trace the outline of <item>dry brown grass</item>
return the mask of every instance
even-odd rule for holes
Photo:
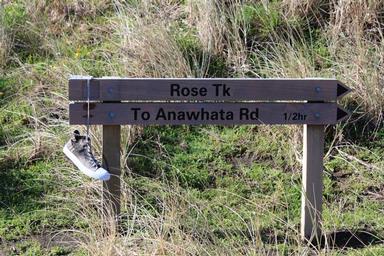
[[[330,20],[330,25],[329,29],[333,37],[338,37],[343,35],[358,43],[364,38],[368,38],[375,34],[381,37],[383,21],[381,16],[384,10],[384,1],[349,0],[345,0],[343,1],[332,1],[332,8]]]
[[[24,84],[26,80],[35,86],[23,95],[16,95],[17,101],[30,103],[32,112],[24,116],[30,132],[6,143],[10,157],[29,160],[46,159],[59,152],[73,127],[69,128],[66,123],[68,102],[66,97],[67,79],[70,74],[87,75],[89,68],[84,65],[84,59],[102,63],[105,74],[134,77],[177,77],[206,76],[206,69],[210,64],[210,57],[217,55],[223,57],[233,76],[244,76],[249,73],[256,77],[262,74],[268,77],[336,77],[355,89],[354,95],[347,100],[360,104],[364,111],[378,124],[383,121],[384,103],[383,79],[384,75],[384,43],[379,15],[382,11],[381,1],[333,1],[330,21],[324,32],[330,56],[331,66],[320,71],[316,66],[317,57],[312,47],[304,39],[280,34],[272,34],[267,46],[270,50],[249,47],[246,43],[249,28],[244,26],[240,12],[240,0],[210,1],[205,0],[189,1],[187,5],[180,5],[178,1],[139,1],[138,5],[127,5],[119,1],[115,1],[116,15],[107,24],[97,25],[83,20],[83,16],[96,16],[98,12],[110,8],[110,1],[51,1],[48,5],[45,1],[35,0],[28,4],[28,11],[32,16],[28,29],[41,38],[41,48],[54,53],[55,63],[36,71],[33,64],[19,63],[20,67],[13,71],[17,83]],[[196,221],[204,217],[203,211],[207,211],[207,207],[179,186],[176,182],[165,186],[153,185],[152,189],[160,208],[160,212],[153,211],[128,181],[131,177],[124,177],[122,184],[123,218],[128,219],[124,234],[120,235],[115,232],[113,218],[101,210],[101,185],[97,182],[90,182],[73,169],[60,168],[54,171],[63,174],[64,185],[73,180],[83,184],[78,187],[61,189],[65,196],[59,199],[74,205],[70,210],[85,224],[81,227],[59,231],[71,233],[78,238],[76,245],[90,255],[143,255],[148,254],[171,255],[278,254],[283,252],[277,240],[268,246],[262,241],[263,235],[262,224],[258,221],[264,216],[276,216],[273,212],[244,198],[245,205],[259,214],[251,220],[245,220],[238,216],[248,230],[235,230],[243,236],[249,236],[249,242],[245,245],[236,241],[226,244],[211,235],[212,230],[194,230],[193,226],[185,227],[187,212],[193,209],[197,214]],[[285,128],[282,136],[280,130],[263,127],[258,130],[258,135],[284,142],[290,150],[286,157],[289,170],[296,170],[301,158],[301,128]],[[175,25],[180,19],[191,30],[205,56],[196,67],[191,66],[183,51],[177,43]],[[107,47],[89,54],[82,59],[64,55],[60,55],[64,47],[55,42],[55,36],[76,45],[104,42]],[[316,1],[283,0],[287,18],[294,16],[307,16],[311,20],[316,19],[319,12]],[[296,228],[288,219],[275,218],[281,229],[288,230],[285,242],[299,246],[291,251],[294,255],[310,253],[309,248],[301,247]],[[126,165],[134,139],[141,132],[141,128],[125,126],[122,133],[122,166]],[[0,67],[7,62],[10,40],[0,26]],[[101,127],[91,129],[96,155],[101,155]],[[213,216],[214,220],[224,225],[226,220],[221,216]],[[275,198],[263,198],[265,204],[274,202]],[[64,127],[68,133],[57,132],[56,127]],[[326,248],[316,253],[327,254],[331,248]],[[228,232],[221,236],[228,238],[234,235]],[[226,204],[221,206],[227,209],[237,212]],[[41,16],[48,17],[49,22],[41,20]],[[125,168],[124,173],[130,175],[129,169]],[[95,38],[94,31],[101,32]],[[202,223],[211,221],[203,218]]]
[[[124,219],[124,227],[122,232],[117,233],[114,220],[111,212],[107,212],[102,209],[102,190],[97,182],[92,182],[75,172],[66,169],[59,172],[64,174],[59,179],[70,179],[78,181],[83,184],[76,188],[64,188],[68,194],[76,194],[76,197],[59,197],[55,198],[59,204],[74,206],[70,208],[62,208],[61,211],[71,211],[82,223],[82,228],[74,228],[58,231],[57,234],[67,234],[74,239],[76,247],[90,255],[231,255],[240,254],[255,255],[280,254],[285,250],[277,247],[278,240],[274,241],[267,245],[262,240],[263,233],[262,226],[259,220],[266,216],[275,216],[277,222],[287,230],[286,238],[288,242],[300,244],[300,241],[292,240],[291,235],[298,237],[294,225],[274,215],[272,211],[243,197],[244,203],[248,208],[255,209],[255,215],[253,219],[243,219],[242,214],[237,215],[239,221],[243,221],[248,230],[223,230],[219,238],[211,234],[212,230],[206,230],[198,223],[207,222],[215,221],[222,222],[225,226],[225,219],[215,213],[210,215],[212,219],[205,219],[203,212],[207,212],[209,207],[198,202],[192,195],[180,188],[177,183],[148,185],[146,189],[155,190],[158,211],[141,197],[141,193],[131,186],[122,179],[122,192],[123,212],[120,217]],[[245,245],[235,240],[227,243],[222,241],[234,235],[234,233],[243,236],[248,236],[249,244]],[[295,249],[296,254],[314,251],[304,247]],[[236,215],[238,210],[226,205],[221,206]],[[191,210],[197,214],[194,220],[186,220]],[[237,196],[228,191],[222,191],[223,195],[230,196]],[[268,202],[273,199],[266,196],[264,200]]]
[[[325,20],[323,16],[329,8],[330,4],[330,0],[282,0],[281,4],[283,16],[286,21],[302,20],[305,22],[313,23],[314,24],[323,25]]]
[[[31,1],[25,1],[27,13],[29,14],[31,25],[46,25],[47,33],[59,36],[64,32],[68,31],[78,24],[82,20],[93,17],[94,18],[99,13],[105,12],[107,9],[112,7],[112,0],[92,0],[88,1],[66,0],[57,0],[49,1],[33,0]],[[46,17],[47,21],[43,21],[41,17]]]
[[[315,69],[314,60],[311,54],[311,50],[308,45],[304,44],[302,40],[293,40],[289,41],[284,37],[276,36],[272,38],[273,41],[269,44],[270,50],[267,52],[263,50],[254,50],[258,57],[255,61],[255,69],[269,77],[284,77],[291,78],[296,77],[300,78],[311,77],[316,77],[320,76],[319,72]]]
[[[200,0],[196,1],[190,1],[187,9],[189,26],[197,30],[197,36],[202,47],[203,51],[211,55],[223,56],[225,58],[227,66],[230,67],[231,71],[238,76],[243,76],[249,71],[248,54],[249,52],[246,45],[248,28],[244,25],[241,13],[241,1],[236,0],[224,1],[215,1]]]
[[[118,18],[113,28],[119,39],[119,47],[117,60],[121,65],[121,72],[124,76],[135,77],[191,77],[191,71],[188,64],[171,33],[171,25],[180,15],[181,11],[179,6],[171,1],[162,3],[160,7],[155,4],[155,1],[143,1],[137,6],[130,6],[118,5]]]
[[[271,33],[270,41],[266,46],[269,50],[258,49],[254,51],[258,57],[254,59],[255,76],[260,72],[269,77],[336,77],[353,89],[353,93],[346,97],[345,102],[359,106],[359,111],[365,112],[359,117],[364,116],[378,127],[382,125],[384,106],[384,90],[383,83],[384,57],[383,53],[384,37],[382,32],[383,22],[381,15],[384,10],[384,3],[380,1],[334,1],[328,2],[320,1],[330,8],[330,19],[326,22],[322,22],[322,34],[327,52],[326,56],[319,55],[315,41],[310,43],[302,36],[303,32],[294,28],[293,33],[288,29],[280,33]],[[283,6],[287,11],[287,18],[297,15],[305,15],[306,19],[311,20],[317,19],[316,4],[312,1],[284,1]],[[325,67],[317,68],[325,63],[329,63]]]
[[[5,34],[5,33],[0,27],[0,73],[3,73],[3,68],[7,63],[8,56],[9,52],[9,40]]]
[[[379,126],[383,120],[384,106],[384,82],[383,78],[384,62],[384,42],[382,13],[384,12],[384,2],[380,1],[357,1],[333,1],[333,9],[328,29],[329,47],[335,62],[335,68],[334,72],[347,84],[355,90],[353,94],[355,103],[359,104],[366,113],[364,114]]]
[[[319,1],[313,0],[305,0],[301,1],[295,0],[283,0],[282,3],[283,8],[287,11],[286,15],[289,16],[303,16],[301,15],[307,16],[314,7],[321,4]]]
[[[359,105],[364,112],[359,115],[364,116],[369,119],[379,127],[382,125],[384,109],[384,82],[383,78],[384,72],[384,40],[382,40],[378,43],[374,43],[365,40],[361,40],[358,45],[352,43],[346,39],[344,47],[335,50],[335,56],[338,60],[335,64],[335,71],[338,73],[341,80],[354,89],[352,96],[354,98],[348,98],[353,102]]]
[[[0,3],[0,74],[4,73],[3,72],[3,69],[7,63],[9,57],[11,40],[7,34],[6,33],[4,26],[2,25],[4,21],[3,20],[4,16],[3,9],[3,5],[4,4]]]

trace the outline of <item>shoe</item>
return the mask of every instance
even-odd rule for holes
[[[73,134],[73,138],[70,139],[64,146],[63,150],[66,156],[75,164],[78,169],[86,175],[95,179],[101,180],[105,181],[110,179],[110,173],[106,170],[101,167],[100,163],[96,160],[91,151],[90,142],[90,138],[87,138],[87,136],[81,136],[79,131],[75,130]]]

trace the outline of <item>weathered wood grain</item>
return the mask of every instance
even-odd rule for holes
[[[120,177],[121,173],[120,162],[120,132],[121,128],[117,125],[103,125],[103,142],[102,146],[103,156],[102,166],[111,173],[111,178],[107,181],[103,181],[103,205],[105,212],[105,216],[109,216],[113,215],[115,217],[115,221],[116,229],[120,228],[119,227],[120,202],[121,192]]]
[[[325,126],[321,125],[304,125],[303,138],[303,171],[302,186],[301,221],[301,237],[302,239],[314,244],[321,242],[321,218],[322,210],[323,174],[324,137]]]
[[[149,78],[96,78],[91,80],[91,92],[90,99],[94,101],[166,100],[208,101],[212,100],[231,101],[251,100],[258,101],[293,100],[306,101],[336,101],[336,99],[348,93],[351,90],[339,81],[334,79],[322,79],[318,78],[308,79],[229,79],[219,78],[215,79]],[[86,86],[87,80],[80,78],[69,79],[69,100],[74,101],[83,101],[87,99],[87,95]],[[223,90],[224,84],[227,91]],[[179,91],[174,89],[179,87]]]
[[[336,103],[92,103],[90,107],[90,124],[117,125],[131,124],[134,125],[176,125],[187,124],[191,125],[208,124],[219,124],[223,125],[238,124],[336,124],[339,110]],[[87,116],[87,103],[72,103],[69,108],[70,124],[86,124]],[[182,118],[183,113],[193,118]],[[233,116],[228,115],[229,112],[233,112]],[[219,113],[216,117],[211,113]],[[201,113],[210,113],[206,115]],[[174,112],[176,116],[174,120]]]

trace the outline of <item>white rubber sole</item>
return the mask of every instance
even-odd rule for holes
[[[90,177],[98,180],[102,180],[105,181],[110,179],[110,173],[106,170],[100,167],[100,168],[95,171],[92,171],[90,170],[80,162],[76,156],[65,146],[64,145],[63,151],[68,158],[72,161],[81,172]]]

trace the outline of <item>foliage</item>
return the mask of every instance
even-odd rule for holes
[[[16,0],[0,2],[0,255],[126,255],[130,254],[193,255],[310,255],[379,255],[383,253],[384,226],[383,211],[384,190],[383,59],[382,15],[384,6],[380,1],[308,1],[286,0],[263,1],[215,0],[177,1],[111,1],[107,0],[73,1]],[[301,177],[301,130],[297,127],[237,126],[124,127],[122,148],[123,158],[121,234],[116,234],[112,215],[101,211],[102,185],[83,176],[64,158],[61,150],[73,128],[68,125],[67,80],[70,74],[101,76],[158,77],[336,77],[355,90],[341,102],[354,113],[345,123],[327,128],[324,182],[324,208],[323,225],[330,242],[317,248],[308,247],[299,240]],[[101,150],[101,127],[92,127],[93,148],[98,156]]]

